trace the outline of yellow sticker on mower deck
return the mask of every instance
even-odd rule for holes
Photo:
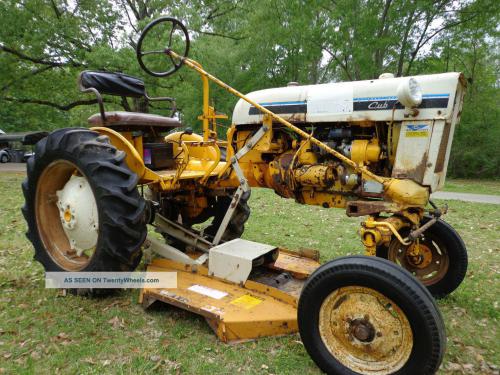
[[[245,309],[250,309],[256,306],[262,302],[264,301],[261,299],[247,294],[239,297],[230,302],[232,304],[236,306],[241,307]]]

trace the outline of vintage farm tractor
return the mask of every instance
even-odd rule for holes
[[[204,70],[198,63],[188,58],[189,40],[187,29],[179,21],[164,16],[146,26],[137,44],[138,63],[149,75],[166,77],[185,65],[200,74],[203,86],[202,136],[182,127],[177,118],[134,112],[105,112],[101,94],[115,95],[140,101],[168,101],[176,111],[173,98],[149,98],[141,80],[119,73],[84,71],[79,78],[80,90],[96,94],[101,111],[89,119],[92,128],[58,129],[37,144],[35,156],[28,161],[28,175],[23,187],[26,202],[23,211],[29,227],[27,235],[35,247],[35,258],[49,271],[131,271],[140,263],[143,247],[160,256],[149,262],[148,270],[178,272],[176,289],[143,289],[140,298],[145,307],[159,300],[204,316],[219,338],[226,342],[299,332],[306,349],[321,369],[329,373],[406,374],[434,373],[441,362],[445,343],[443,322],[431,294],[439,298],[452,292],[463,280],[467,266],[467,251],[458,234],[440,218],[447,210],[438,208],[429,200],[430,193],[443,187],[454,128],[459,120],[464,90],[463,78],[458,72],[398,79],[386,74],[375,80],[304,86],[291,84],[286,87],[264,90],[243,95]],[[316,251],[293,251],[240,239],[249,213],[250,187],[268,187],[279,195],[306,204],[345,208],[348,216],[368,216],[359,230],[367,255],[382,257],[353,256],[337,259],[320,266]],[[225,141],[217,138],[217,120],[224,117],[209,105],[209,80],[239,97]],[[147,234],[149,223],[162,237]]]

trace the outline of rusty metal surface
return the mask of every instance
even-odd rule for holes
[[[450,133],[452,125],[448,123],[445,123],[443,132],[436,162],[434,173],[439,173],[443,171],[444,169],[445,162],[447,149],[448,148],[448,144],[450,141]]]
[[[269,267],[278,270],[287,272],[299,279],[305,279],[311,275],[321,264],[316,260],[319,255],[311,253],[311,250],[303,250],[305,255],[307,251],[311,257],[309,257],[296,253],[282,249],[279,249],[278,256],[275,262],[269,265]]]
[[[348,201],[346,208],[346,212],[347,216],[352,217],[364,216],[384,212],[396,212],[399,210],[398,206],[386,201],[368,201],[356,200],[354,201]]]
[[[409,271],[425,285],[432,285],[440,281],[448,272],[450,260],[446,248],[439,239],[433,238],[428,236],[420,239],[409,245],[404,245],[394,239],[390,244],[388,251],[388,259],[398,264]]]
[[[322,341],[332,356],[348,368],[357,373],[384,374],[394,373],[401,369],[410,356],[413,346],[413,333],[407,317],[395,303],[378,292],[370,288],[353,286],[348,286],[335,290],[324,300],[320,309],[319,320],[319,330]]]
[[[278,289],[298,299],[305,282],[305,279],[298,279],[292,276],[292,274],[288,272],[281,272],[277,270],[265,268],[262,267],[256,271],[251,274],[250,280]]]
[[[289,172],[289,168],[294,156],[294,152],[286,152],[277,158],[269,164],[268,172],[270,176],[270,179],[266,179],[270,182],[270,187],[274,189],[277,194],[283,197],[288,198],[292,198],[296,196],[293,190],[293,184],[294,180],[293,175]]]
[[[296,180],[299,184],[309,186],[313,186],[318,188],[323,187],[329,187],[334,185],[335,181],[335,169],[327,165],[304,165],[294,170],[294,176]]]

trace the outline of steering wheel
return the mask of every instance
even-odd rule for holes
[[[182,45],[185,45],[182,57],[187,57],[189,52],[190,42],[188,32],[185,26],[177,19],[169,17],[161,17],[149,23],[142,32],[138,41],[136,49],[136,54],[139,64],[144,71],[149,74],[156,77],[164,77],[172,74],[182,67],[183,63],[182,60],[176,61],[168,52],[173,49],[175,43],[176,49],[181,43],[180,50],[182,50]],[[169,58],[172,66],[169,70],[163,71],[156,71],[151,68],[144,62],[144,58],[150,55],[163,55]],[[152,41],[160,44],[160,48],[155,48],[151,50],[143,51],[143,45],[150,47]],[[170,30],[167,35],[162,33],[161,25],[166,26],[166,30]],[[151,37],[144,43],[147,35],[151,33]],[[169,39],[162,41],[164,35]],[[155,29],[156,34],[150,32]]]

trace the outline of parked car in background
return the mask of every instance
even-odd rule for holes
[[[2,163],[6,163],[10,161],[10,155],[8,151],[8,149],[0,149],[0,162]]]
[[[0,143],[0,161],[1,163],[5,163],[9,161],[10,160],[10,156],[6,147],[8,147],[3,145],[5,144]],[[0,135],[6,134],[5,133],[4,131],[0,129]]]
[[[33,154],[33,147],[38,141],[48,135],[48,133],[43,131],[36,131],[16,133],[6,133],[0,130],[0,163],[12,162],[17,163],[26,162]]]

